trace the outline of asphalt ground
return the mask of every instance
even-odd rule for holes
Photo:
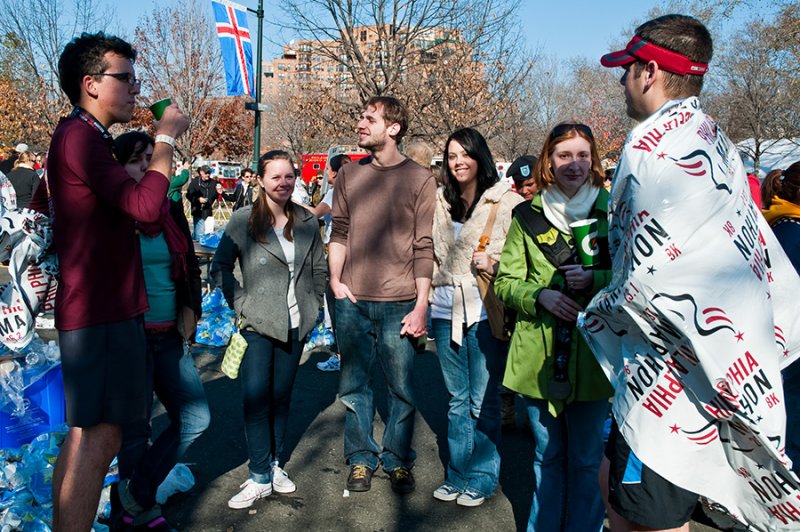
[[[375,473],[370,492],[345,494],[345,483],[349,469],[342,460],[344,407],[337,398],[339,372],[325,373],[316,369],[316,363],[327,359],[329,352],[322,347],[304,354],[294,387],[286,445],[286,470],[298,486],[297,492],[288,495],[276,494],[258,501],[250,509],[234,510],[227,508],[227,501],[248,477],[247,458],[239,383],[224,376],[219,370],[224,349],[195,345],[193,354],[204,384],[212,415],[212,424],[187,452],[182,461],[188,464],[195,476],[196,484],[189,492],[175,495],[163,507],[164,514],[175,529],[194,532],[286,530],[297,531],[508,531],[525,529],[529,513],[533,482],[532,464],[533,442],[530,430],[524,426],[524,413],[518,408],[516,429],[504,431],[500,448],[501,462],[500,485],[495,495],[477,508],[467,508],[435,500],[431,495],[443,479],[447,454],[446,435],[448,398],[433,344],[429,341],[426,351],[417,356],[413,377],[417,409],[414,442],[417,458],[414,470],[417,486],[415,493],[403,496],[392,493],[387,475],[381,471]],[[377,370],[373,383],[377,411],[374,426],[376,440],[380,442],[386,410],[386,388],[381,372]],[[153,413],[154,432],[159,431],[169,422],[163,409],[157,401]],[[692,532],[708,532],[716,529],[692,522]],[[58,339],[55,330],[39,330],[44,339]],[[0,285],[8,281],[7,269],[0,266]]]

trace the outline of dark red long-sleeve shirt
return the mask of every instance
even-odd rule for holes
[[[98,130],[77,117],[63,119],[54,132],[48,154],[47,173],[54,214],[53,237],[61,271],[55,306],[55,323],[58,330],[70,330],[132,318],[144,313],[148,308],[139,246],[133,220],[156,222],[169,185],[168,179],[159,172],[148,171],[139,183],[129,176],[122,165],[114,159],[111,147]]]

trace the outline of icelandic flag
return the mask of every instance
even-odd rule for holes
[[[245,95],[254,96],[254,74],[250,34],[247,24],[247,13],[245,7],[225,0],[216,1],[212,0],[212,4],[217,32],[220,42],[226,78],[227,92],[228,96]]]

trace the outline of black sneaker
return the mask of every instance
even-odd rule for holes
[[[399,467],[389,472],[392,490],[397,493],[402,494],[407,494],[413,492],[415,488],[415,481],[412,473],[410,469],[405,467]]]
[[[374,471],[365,465],[358,464],[352,466],[347,481],[347,487],[348,491],[361,492],[369,491],[371,487],[371,479]]]
[[[129,532],[176,532],[174,528],[168,523],[161,513],[161,509],[159,505],[155,505],[154,507],[135,517],[126,512],[123,515],[122,522],[126,528],[119,529],[119,530]]]

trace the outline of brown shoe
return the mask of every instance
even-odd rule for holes
[[[360,492],[365,492],[370,490],[371,486],[371,479],[374,471],[365,465],[358,464],[352,466],[347,481],[347,488],[349,491]]]

